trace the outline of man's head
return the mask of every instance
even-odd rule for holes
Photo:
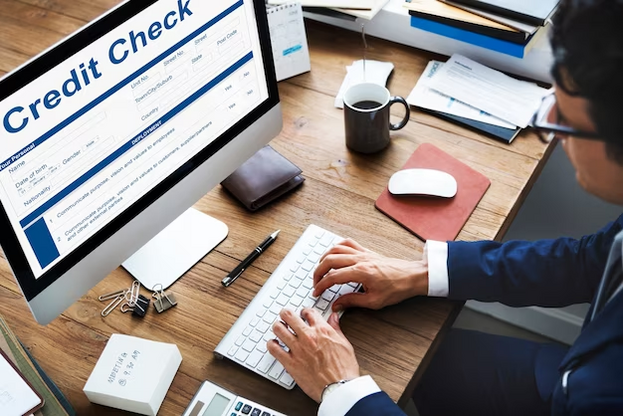
[[[588,191],[610,202],[623,205],[623,0],[563,0],[553,22],[552,44],[555,58],[553,73],[556,83],[556,109],[550,117],[555,117],[557,123],[564,124],[582,132],[597,133],[601,140],[586,139],[572,136],[563,137],[564,147],[576,170],[579,183]]]

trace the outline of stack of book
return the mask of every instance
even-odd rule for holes
[[[408,9],[411,16],[411,26],[419,29],[519,58],[523,58],[537,41],[548,31],[549,21],[558,6],[559,0],[405,0],[404,6]]]
[[[329,16],[343,18],[349,20],[354,20],[358,19],[370,20],[386,5],[389,0],[299,0],[302,6],[304,11]],[[291,0],[266,0],[267,5],[281,5]]]
[[[45,405],[40,409],[35,412],[34,416],[74,416],[75,412],[70,404],[62,393],[50,378],[44,373],[42,369],[20,342],[9,327],[4,318],[0,314],[0,349],[32,387],[43,398]],[[2,374],[0,374],[0,381],[2,381]]]

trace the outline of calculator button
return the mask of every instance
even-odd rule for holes
[[[243,406],[243,402],[238,402],[235,408],[236,411],[240,411],[241,410]]]
[[[238,416],[238,414],[236,413],[231,413],[231,415],[229,416]]]
[[[271,416],[271,414],[267,412],[264,412],[260,415],[263,416]]]
[[[253,408],[249,405],[245,405],[243,409],[242,410],[242,414],[246,414],[245,415],[250,413],[252,409]]]
[[[261,410],[257,408],[254,408],[251,414],[251,416],[261,416]]]

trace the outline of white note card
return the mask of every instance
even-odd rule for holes
[[[352,65],[347,67],[347,74],[334,101],[334,106],[341,109],[343,108],[343,97],[348,89],[352,86],[362,83],[374,83],[385,87],[389,77],[395,66],[390,62],[384,62],[372,60],[360,60],[358,61],[354,61]]]
[[[311,66],[301,4],[299,3],[289,3],[280,6],[272,7],[267,9],[267,14],[277,79],[279,81],[307,72],[311,71]]]
[[[460,55],[454,54],[431,80],[429,87],[439,92],[522,128],[526,128],[539,107],[543,97],[547,94],[548,90],[540,87],[533,83],[517,80]]]
[[[41,399],[37,395],[9,363],[3,355],[0,355],[0,415],[7,416],[22,416],[36,407],[41,403]]]
[[[469,105],[441,93],[429,87],[431,81],[443,66],[444,64],[438,61],[430,61],[407,100],[410,105],[426,109],[445,113],[509,129],[515,129],[516,126]]]

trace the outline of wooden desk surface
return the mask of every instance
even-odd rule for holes
[[[257,214],[248,214],[217,186],[195,206],[228,224],[231,230],[228,238],[172,287],[180,305],[165,314],[150,313],[143,321],[117,312],[105,319],[99,317],[102,306],[96,296],[130,285],[131,277],[119,268],[46,328],[35,324],[5,260],[0,258],[0,311],[45,370],[67,396],[79,414],[120,414],[115,410],[90,404],[81,391],[111,333],[123,333],[177,344],[185,358],[161,409],[161,415],[180,415],[203,380],[209,379],[246,397],[292,415],[313,415],[317,406],[298,389],[289,392],[230,362],[216,360],[211,352],[308,224],[314,223],[344,236],[352,237],[369,248],[387,255],[408,259],[419,258],[424,244],[374,208],[374,200],[380,195],[392,173],[399,169],[421,143],[432,143],[489,177],[493,184],[459,236],[463,240],[501,238],[540,171],[549,150],[535,136],[524,134],[509,146],[414,110],[407,127],[396,134],[389,148],[373,157],[349,153],[344,144],[342,112],[333,107],[334,96],[345,74],[345,66],[362,57],[360,35],[311,22],[307,23],[313,71],[279,84],[284,114],[284,130],[271,145],[303,169],[306,180],[304,187]],[[369,373],[390,396],[402,404],[407,399],[442,334],[451,324],[463,304],[448,301],[420,298],[380,311],[352,310],[341,319],[344,332],[353,343],[363,372]],[[4,74],[118,3],[118,0],[0,0],[0,74]],[[433,55],[377,39],[369,39],[368,58],[393,62],[396,68],[388,86],[393,94],[406,97]],[[276,243],[230,289],[223,289],[219,281],[265,236],[279,227],[283,231]]]

